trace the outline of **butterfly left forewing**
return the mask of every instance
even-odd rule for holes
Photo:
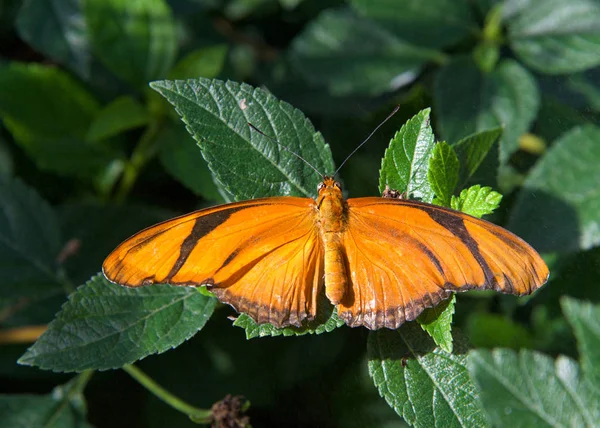
[[[322,285],[322,246],[315,224],[316,211],[313,200],[305,198],[266,198],[219,206],[199,211],[155,225],[138,233],[115,249],[104,262],[103,270],[107,278],[114,282],[132,287],[154,283],[167,283],[177,285],[206,285],[221,301],[231,304],[236,310],[247,313],[260,323],[268,322],[277,325],[300,325],[303,319],[315,317],[317,295]]]
[[[344,235],[344,244],[351,284],[344,299],[338,307],[338,313],[350,326],[364,325],[372,329],[383,327],[396,328],[404,322],[415,319],[425,308],[434,306],[454,291],[473,289],[493,289],[504,293],[529,294],[543,284],[548,276],[548,270],[542,259],[527,243],[501,227],[456,211],[417,202],[378,198],[348,199],[348,225]]]

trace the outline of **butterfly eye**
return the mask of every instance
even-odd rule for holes
[[[340,183],[336,181],[334,184],[335,186],[336,187],[341,190],[342,187]]]
[[[318,191],[322,190],[325,186],[326,185],[322,182],[318,184],[317,189]]]

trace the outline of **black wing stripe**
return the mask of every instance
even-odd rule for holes
[[[486,280],[486,288],[498,289],[499,285],[497,280],[487,262],[481,253],[478,244],[468,231],[462,218],[450,212],[446,212],[441,210],[432,210],[416,205],[415,207],[423,210],[437,223],[446,229],[455,236],[460,239],[471,253],[481,268]]]
[[[208,234],[229,219],[232,214],[245,208],[243,207],[235,207],[219,211],[206,216],[201,216],[197,218],[190,234],[186,237],[181,246],[179,256],[165,280],[169,283],[174,278],[185,263],[197,244],[199,240]]]

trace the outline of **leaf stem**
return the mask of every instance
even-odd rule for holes
[[[142,168],[155,154],[157,150],[156,137],[161,127],[162,122],[159,118],[155,118],[150,124],[140,138],[128,162],[125,164],[123,174],[115,198],[117,202],[123,202],[131,190]]]
[[[155,381],[134,365],[126,365],[121,368],[157,397],[175,409],[189,416],[194,422],[207,424],[212,422],[212,411],[210,410],[197,408],[185,402],[168,391],[155,382]]]
[[[75,384],[73,388],[73,393],[77,393],[75,392],[82,393],[95,371],[93,370],[86,370],[79,374],[76,380]]]

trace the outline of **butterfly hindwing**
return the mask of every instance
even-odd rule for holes
[[[520,295],[529,294],[545,282],[548,275],[547,267],[537,253],[526,243],[515,235],[496,225],[453,210],[412,201],[377,198],[348,199],[348,224],[343,238],[351,284],[345,298],[338,307],[338,314],[351,326],[364,325],[372,329],[384,327],[396,328],[404,322],[415,319],[425,308],[434,306],[447,297],[451,291],[462,291],[470,289],[488,289]]]
[[[298,325],[306,318],[312,318],[316,313],[317,296],[323,284],[323,253],[321,241],[315,224],[317,212],[312,199],[287,197],[260,199],[224,205],[199,211],[158,224],[142,231],[119,246],[106,260],[103,266],[104,273],[111,281],[128,286],[137,286],[154,283],[167,283],[177,285],[206,285],[223,302],[231,304],[237,311],[247,313],[259,323],[269,322],[277,326]]]

